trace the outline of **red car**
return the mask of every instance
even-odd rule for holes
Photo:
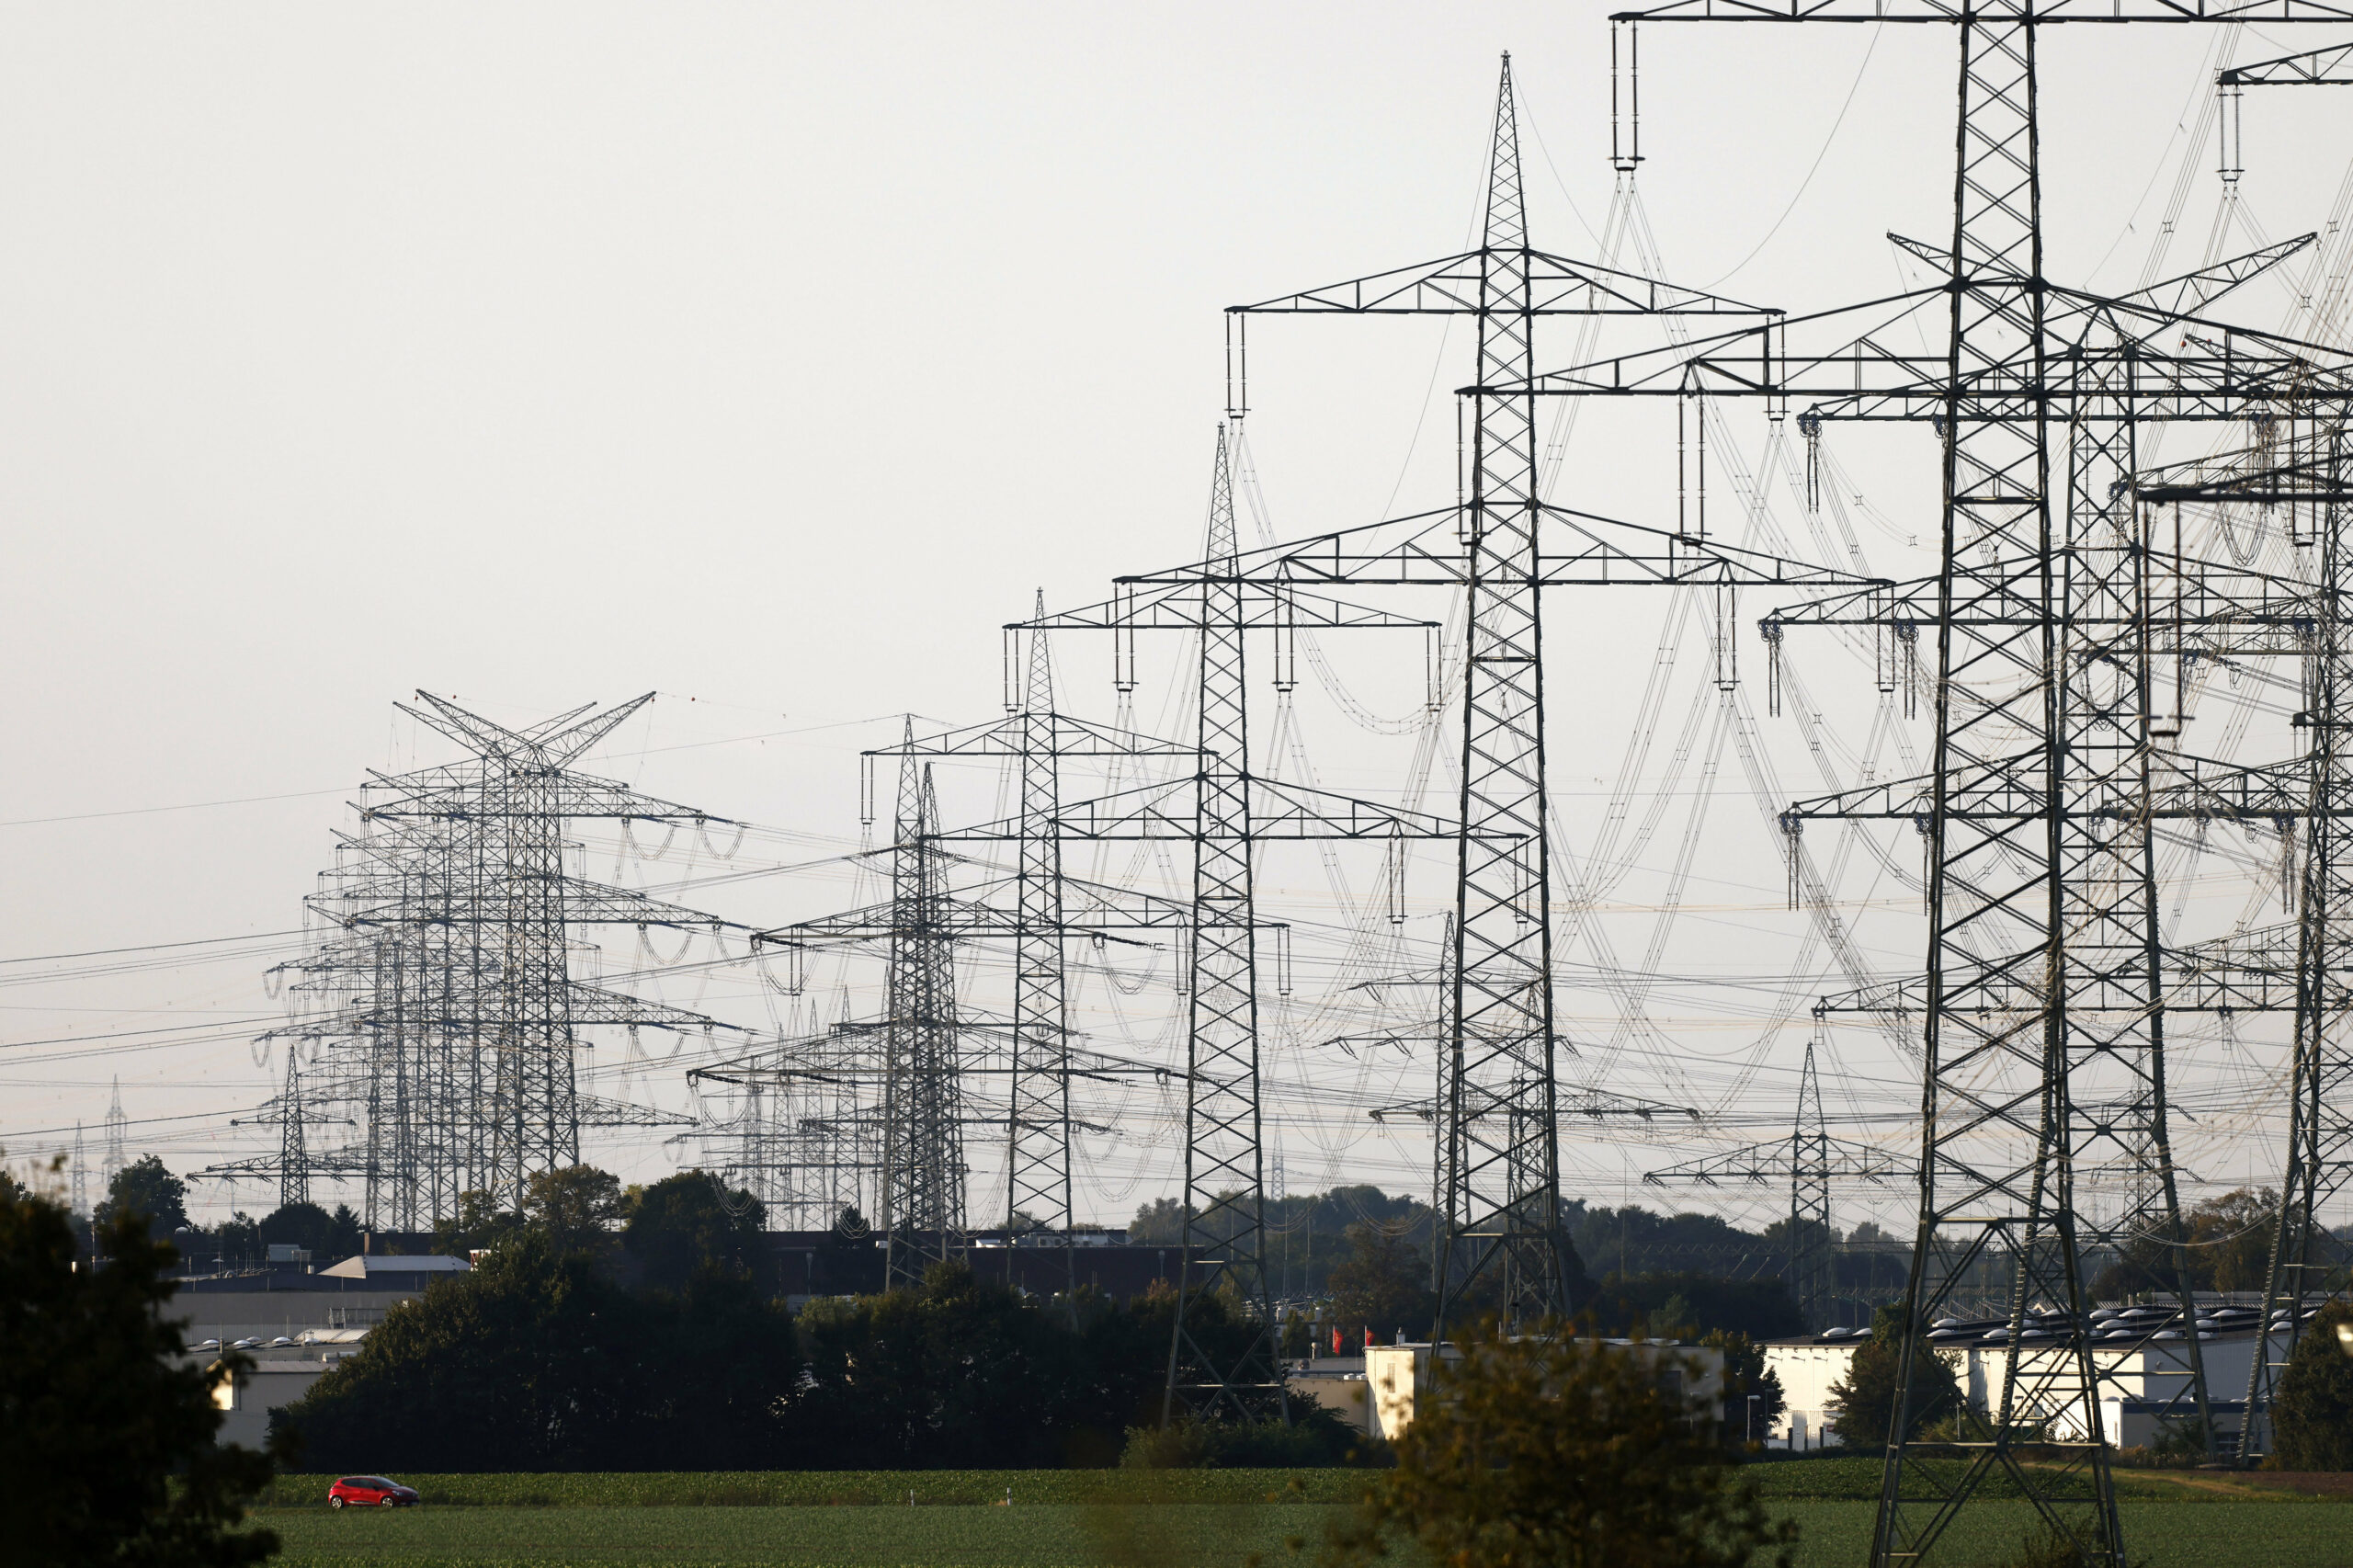
[[[385,1478],[373,1476],[346,1476],[336,1480],[329,1490],[329,1506],[339,1509],[347,1506],[414,1506],[421,1502],[421,1494],[415,1490]]]

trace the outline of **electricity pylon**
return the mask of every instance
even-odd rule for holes
[[[2141,725],[2082,760],[2069,747],[2096,710],[2131,700],[2147,678],[2145,657],[2106,671],[2069,663],[2096,652],[2069,634],[2068,549],[2136,551],[2137,507],[2105,512],[2115,494],[2071,481],[2130,468],[2129,423],[2138,417],[2234,417],[2280,390],[2264,377],[2288,369],[2273,339],[2261,366],[2210,351],[2170,356],[2165,377],[2144,365],[2154,336],[2180,325],[2163,302],[2108,306],[2070,345],[2056,335],[2067,311],[2044,275],[2036,62],[2039,27],[2062,21],[2230,20],[2257,8],[2228,0],[2002,0],[1952,6],[1939,0],[1680,0],[1620,20],[1915,21],[1955,26],[1961,58],[1953,242],[1938,254],[1946,352],[1906,360],[1867,335],[1851,341],[1836,385],[1826,355],[1791,353],[1784,326],[1776,367],[1748,389],[1774,398],[1818,387],[1847,417],[1935,417],[1944,455],[1935,770],[1926,792],[1930,862],[1922,1188],[1904,1352],[1904,1386],[1874,1537],[1873,1563],[1917,1562],[1995,1472],[2006,1472],[2047,1524],[2088,1562],[2122,1563],[2124,1552],[2095,1391],[2101,1374],[2083,1329],[2082,1216],[2074,1193],[2079,1146],[2116,1133],[2084,1124],[2072,1094],[2075,1078],[2122,1077],[2141,1112],[2123,1148],[2155,1161],[2179,1245],[2165,1130],[2158,964],[2143,868],[2155,762]],[[1972,1460],[1957,1482],[1921,1469],[1910,1429],[1926,1323],[1962,1273],[1988,1255],[2007,1259],[2014,1281],[2010,1348],[1962,1445]],[[2024,1357],[2018,1327],[2036,1301],[2056,1303],[2075,1326],[2062,1345]],[[2123,448],[2054,452],[2052,419],[2084,416],[2122,435]],[[2057,1464],[2028,1470],[2015,1451],[2025,1423],[2065,1419]],[[2347,6],[2289,2],[2261,7],[2266,19],[2346,20]],[[1663,393],[1709,383],[1705,348],[1679,355]],[[2129,896],[2113,919],[2084,880],[2098,870],[2125,883]],[[1566,375],[1585,391],[1625,391],[1629,366]],[[2075,984],[2109,986],[2123,1005],[2105,1017],[2075,1002]],[[1745,363],[1775,358],[1775,346],[1758,342]]]
[[[337,1103],[365,1121],[358,1144],[342,1150],[305,1149],[312,1175],[364,1179],[370,1224],[415,1231],[454,1212],[460,1195],[479,1191],[513,1209],[531,1176],[578,1162],[583,1127],[692,1126],[692,1119],[583,1095],[575,1079],[582,1028],[601,1025],[702,1030],[726,1027],[702,1016],[577,981],[570,975],[569,939],[575,926],[610,925],[715,931],[728,922],[572,873],[565,865],[567,823],[590,819],[664,823],[705,831],[715,818],[576,771],[576,760],[651,697],[597,712],[591,704],[528,728],[509,729],[423,693],[423,707],[402,710],[470,751],[467,761],[370,778],[356,806],[361,830],[341,837],[337,866],[310,902],[332,930],[313,952],[281,968],[320,1007],[264,1039],[324,1050],[302,1083],[306,1108]]]
[[[1835,1292],[1835,1258],[1830,1191],[1833,1182],[1856,1180],[1881,1186],[1911,1174],[1904,1161],[1883,1150],[1830,1136],[1822,1108],[1813,1044],[1809,1040],[1803,1059],[1797,1111],[1790,1139],[1754,1144],[1646,1173],[1643,1179],[1653,1186],[1685,1182],[1710,1187],[1735,1183],[1763,1187],[1786,1180],[1790,1196],[1790,1281],[1803,1321],[1817,1325]]]

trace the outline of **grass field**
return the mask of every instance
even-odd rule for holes
[[[324,1510],[272,1511],[265,1520],[284,1537],[286,1568],[546,1568],[558,1564],[701,1565],[766,1563],[797,1568],[1019,1565],[1023,1568],[1239,1564],[1254,1551],[1280,1561],[1286,1537],[1317,1538],[1325,1521],[1347,1511],[1332,1505],[1019,1506],[1013,1507],[563,1507],[538,1509],[423,1509],[333,1516]],[[2338,1568],[2353,1562],[2353,1509],[2339,1505],[2228,1502],[2134,1503],[2126,1511],[2127,1540],[2152,1568]],[[1867,1502],[1802,1500],[1776,1508],[1802,1528],[1796,1561],[1806,1568],[1844,1568],[1863,1561],[1874,1507]],[[2030,1522],[2026,1505],[2007,1502],[1974,1511],[1937,1558],[1953,1568],[2004,1562]]]
[[[289,1475],[259,1517],[285,1539],[284,1568],[553,1568],[569,1563],[634,1563],[648,1568],[773,1562],[796,1568],[1176,1568],[1287,1558],[1287,1539],[1315,1540],[1366,1483],[1357,1471],[835,1471],[831,1474],[631,1474],[628,1476],[409,1476],[433,1502],[422,1508],[328,1512],[323,1479]],[[2249,1490],[2228,1480],[2120,1475],[2127,1542],[2149,1568],[2353,1568],[2353,1503]],[[1802,1568],[1844,1568],[1865,1560],[1879,1465],[1865,1459],[1756,1467],[1775,1515],[1798,1521]],[[2012,1557],[2031,1519],[2024,1503],[1996,1501],[1972,1510],[1936,1557],[1950,1568],[1989,1568]],[[1015,1506],[986,1506],[1010,1486]]]
[[[1254,1551],[1282,1562],[1287,1537],[1313,1541],[1365,1482],[1363,1471],[1206,1471],[839,1472],[811,1474],[408,1477],[439,1505],[411,1510],[331,1512],[319,1504],[324,1479],[290,1476],[279,1484],[284,1502],[259,1516],[284,1538],[286,1568],[551,1568],[560,1564],[622,1563],[671,1568],[763,1563],[801,1568],[1097,1568],[1239,1564]],[[2129,1546],[2151,1568],[2353,1568],[2353,1503],[2251,1490],[2225,1479],[2129,1473],[2120,1477]],[[1873,1515],[1874,1461],[1837,1460],[1756,1467],[1776,1514],[1800,1523],[1802,1568],[1843,1568],[1862,1562]],[[2030,1522],[2025,1504],[1997,1501],[1972,1510],[1936,1559],[1952,1568],[1998,1564],[2009,1558]],[[1000,1500],[1010,1484],[1013,1507],[978,1506]]]

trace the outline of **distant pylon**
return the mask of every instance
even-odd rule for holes
[[[1830,1199],[1831,1149],[1820,1094],[1813,1041],[1809,1040],[1804,1052],[1797,1110],[1790,1148],[1790,1272],[1802,1324],[1809,1332],[1818,1329],[1835,1287]]]
[[[127,1119],[120,1098],[119,1075],[114,1079],[112,1096],[105,1124],[105,1142],[102,1174],[110,1195],[114,1181],[128,1165],[126,1148]]]
[[[75,1215],[86,1220],[90,1214],[86,1178],[86,1158],[82,1123],[76,1121],[71,1161],[71,1210]]]
[[[283,1097],[280,1109],[281,1147],[279,1164],[280,1206],[310,1202],[309,1168],[301,1082],[296,1053],[290,1044],[287,1055]]]

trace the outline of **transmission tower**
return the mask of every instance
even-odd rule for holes
[[[723,1027],[700,1015],[623,994],[572,978],[569,948],[574,928],[605,925],[715,931],[724,921],[573,873],[565,824],[581,819],[657,823],[704,833],[713,818],[574,770],[574,763],[649,698],[597,712],[586,706],[528,728],[509,729],[423,693],[423,706],[402,710],[468,749],[468,761],[370,778],[356,807],[360,831],[340,836],[337,863],[310,903],[329,933],[310,954],[280,969],[308,1011],[264,1039],[318,1054],[301,1084],[304,1120],[331,1102],[363,1123],[358,1142],[325,1152],[306,1143],[300,1165],[308,1177],[363,1180],[368,1221],[385,1229],[420,1230],[456,1211],[460,1196],[477,1191],[514,1208],[532,1176],[578,1162],[582,1128],[690,1126],[691,1119],[582,1094],[575,1079],[582,1028],[603,1026],[701,1030]]]
[[[74,1141],[72,1153],[71,1200],[73,1213],[86,1221],[91,1215],[86,1180],[86,1159],[82,1124],[77,1120],[74,1131]]]
[[[104,1124],[105,1143],[101,1174],[110,1198],[116,1180],[127,1166],[126,1137],[128,1122],[120,1099],[119,1080],[118,1076],[113,1079],[110,1102]]]
[[[888,1049],[883,1123],[881,1223],[886,1234],[888,1279],[892,1286],[918,1286],[927,1265],[949,1257],[965,1229],[965,1168],[962,1149],[963,1093],[958,1061],[960,1043],[953,939],[947,928],[947,885],[930,767],[909,755],[902,762],[892,860],[893,922],[888,970]]]
[[[2227,20],[2256,11],[2241,4],[2014,0],[1955,6],[1930,0],[1777,0],[1734,6],[1687,0],[1620,18],[1929,21],[1958,28],[1961,64],[1954,239],[1938,256],[1949,325],[1945,362],[1915,361],[1900,392],[1855,397],[1865,356],[1850,355],[1841,392],[1848,411],[1915,398],[1943,434],[1945,514],[1939,581],[1935,771],[1927,790],[1931,929],[1927,966],[1926,1137],[1901,1403],[1874,1538],[1873,1563],[1917,1562],[1997,1471],[2005,1473],[2086,1561],[2122,1563],[2124,1553],[2095,1395],[2100,1373],[2082,1327],[2084,1221],[2074,1187],[2079,1147],[2107,1137],[2156,1163],[2164,1194],[2173,1196],[2165,1126],[2157,949],[2147,910],[2146,824],[2158,790],[2144,723],[2081,757],[2069,745],[2145,681],[2144,656],[2102,670],[2103,652],[2062,633],[2074,611],[2129,584],[2070,579],[2061,552],[2075,544],[2131,556],[2138,517],[2099,480],[2131,472],[2130,418],[2243,415],[2247,396],[2278,395],[2244,364],[2195,354],[2176,358],[2169,386],[2128,367],[2110,379],[2086,363],[2132,359],[2155,334],[2130,334],[2119,355],[2054,343],[2054,301],[2042,266],[2036,61],[2039,26],[2061,21]],[[1958,1483],[1920,1471],[1909,1428],[1927,1322],[1966,1268],[1991,1255],[2013,1268],[2012,1344],[1965,1449],[1974,1460]],[[2095,1130],[2083,1124],[2071,1089],[2075,1074],[2125,1077],[2139,1114]],[[2073,1415],[2061,1464],[2028,1470],[2014,1450],[2020,1421]],[[2062,1348],[2022,1357],[2018,1329],[2034,1302],[2056,1302],[2073,1326]],[[2346,6],[2264,6],[2267,20],[2346,20]],[[2077,434],[2100,445],[2053,452],[2052,414],[2086,415]],[[1761,384],[1783,394],[1806,383],[1783,335],[1781,368]],[[2117,1011],[2079,1005],[2075,987],[2112,987]],[[2097,875],[2123,891],[2112,905],[2085,880]],[[2057,506],[2051,490],[2055,458],[2068,473]],[[1878,381],[1899,365],[1873,344]],[[2169,1237],[2178,1247],[2177,1204],[2169,1202]],[[1688,358],[1674,391],[1694,379]]]
[[[1710,1187],[1737,1183],[1763,1187],[1786,1182],[1789,1190],[1790,1257],[1788,1277],[1804,1322],[1818,1326],[1835,1292],[1835,1258],[1830,1191],[1833,1181],[1859,1181],[1880,1186],[1912,1175],[1904,1162],[1882,1150],[1829,1135],[1822,1107],[1813,1043],[1809,1040],[1803,1059],[1797,1111],[1790,1137],[1785,1141],[1754,1144],[1644,1174],[1643,1181],[1654,1185],[1687,1182]]]

